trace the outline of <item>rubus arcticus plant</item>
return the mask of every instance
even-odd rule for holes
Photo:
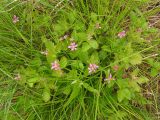
[[[138,109],[144,107],[145,104],[150,104],[150,101],[143,97],[141,86],[148,81],[148,78],[142,74],[138,66],[144,61],[144,53],[158,44],[156,41],[151,45],[146,39],[149,34],[156,32],[155,28],[149,28],[148,23],[138,8],[140,6],[139,2],[130,0],[126,1],[106,0],[95,0],[88,1],[82,0],[67,2],[68,1],[58,3],[57,6],[65,6],[64,9],[61,9],[54,13],[51,3],[43,0],[33,3],[35,6],[28,4],[28,8],[32,8],[31,14],[27,14],[31,9],[24,9],[23,14],[11,12],[12,16],[8,17],[7,26],[13,35],[14,39],[18,39],[22,48],[17,53],[21,52],[21,50],[28,51],[23,54],[19,58],[23,57],[23,61],[19,60],[17,64],[21,63],[14,72],[14,78],[21,92],[25,88],[23,95],[19,97],[18,101],[23,101],[27,107],[24,107],[26,114],[31,113],[27,116],[33,116],[33,119],[50,119],[97,120],[102,120],[106,119],[111,120],[136,120],[150,119],[150,115],[143,109]],[[159,70],[159,63],[154,63],[154,60],[149,60],[149,64],[153,66],[151,72],[153,76],[156,76]],[[21,103],[18,103],[12,108],[22,110]],[[1,27],[2,31],[6,31],[5,27]],[[45,10],[44,4],[49,8]],[[1,21],[5,22],[2,15]],[[37,10],[33,8],[37,6]],[[29,59],[25,60],[29,55]],[[7,36],[6,32],[5,34],[1,34]],[[12,62],[17,61],[13,59]]]
[[[60,110],[71,113],[72,109],[68,108],[71,104],[86,111],[87,104],[96,104],[89,108],[86,112],[93,111],[95,114],[92,116],[96,116],[104,117],[111,116],[114,118],[128,118],[127,109],[134,109],[132,108],[125,108],[124,105],[129,106],[133,101],[139,104],[145,104],[149,102],[143,98],[141,93],[141,89],[140,85],[148,81],[146,77],[139,74],[139,69],[131,68],[134,66],[142,62],[142,56],[139,51],[135,50],[132,46],[141,41],[140,40],[134,41],[132,40],[137,36],[133,36],[134,32],[132,27],[125,30],[121,29],[117,30],[114,35],[110,35],[111,30],[107,27],[105,19],[102,17],[98,17],[97,13],[91,13],[88,19],[87,24],[81,19],[79,19],[79,14],[75,10],[66,12],[62,11],[59,18],[56,22],[53,27],[53,38],[49,39],[44,35],[40,38],[43,42],[45,49],[39,53],[34,56],[36,56],[29,64],[27,68],[21,68],[18,74],[15,78],[22,85],[26,85],[42,92],[42,99],[46,102],[57,101],[61,105]],[[133,113],[132,116],[137,117],[136,113]],[[134,13],[132,13],[130,17],[134,17]],[[54,107],[60,108],[56,104]],[[60,101],[63,97],[64,101]],[[95,111],[91,110],[95,108]],[[132,22],[135,23],[134,19]]]

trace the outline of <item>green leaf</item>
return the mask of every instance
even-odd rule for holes
[[[41,59],[38,57],[34,58],[29,64],[29,66],[36,67],[40,67],[41,65]]]
[[[109,46],[103,45],[101,48],[102,50],[107,52],[111,52],[111,48],[110,50]]]
[[[67,17],[68,17],[70,23],[73,24],[76,19],[76,14],[77,16],[76,11],[72,11],[70,12],[69,12]]]
[[[38,69],[38,72],[42,73],[49,72],[50,71],[50,67],[49,69],[48,66],[42,65],[44,66],[40,66]]]
[[[82,51],[84,52],[88,51],[91,47],[87,42],[84,42],[82,45]]]
[[[66,57],[62,57],[59,63],[60,63],[60,67],[63,68],[65,68],[66,67],[68,62]]]
[[[154,64],[154,59],[150,58],[148,58],[147,61],[149,65],[153,66]]]
[[[43,36],[41,39],[42,39],[43,43],[44,43],[46,48],[50,50],[52,50],[54,47],[54,43]]]
[[[65,95],[69,95],[71,91],[71,87],[69,86],[70,87],[66,87],[63,91],[63,92]]]
[[[78,33],[77,31],[73,31],[72,34],[72,38],[76,40],[74,41],[82,41],[80,42],[85,41],[86,41],[87,37],[87,34],[84,32],[80,32]]]
[[[44,101],[44,102],[48,102],[49,101],[51,97],[50,92],[50,90],[45,88],[43,91],[42,98]]]
[[[160,62],[156,62],[158,61],[154,62],[153,67],[158,70],[160,70]]]
[[[99,57],[102,61],[103,60],[108,56],[108,53],[105,51],[101,50],[99,53]]]
[[[63,35],[67,30],[68,32],[69,27],[70,28],[68,23],[64,20],[64,19],[57,22],[59,23],[54,25],[54,29],[55,33],[57,33],[59,35]],[[62,25],[62,23],[63,23],[63,24]]]
[[[99,64],[99,57],[98,52],[94,52],[91,56],[90,60],[89,58],[89,63],[94,63]]]
[[[153,77],[157,75],[159,73],[157,69],[153,68],[151,70],[151,76]]]
[[[85,24],[84,23],[80,21],[77,21],[74,23],[75,25],[73,29],[77,31],[85,31]]]
[[[116,83],[117,83],[120,89],[124,89],[124,88],[128,87],[129,83],[127,79],[123,80],[125,79],[118,79]]]
[[[32,83],[36,83],[39,79],[39,77],[36,77],[28,79],[28,82]]]
[[[115,84],[115,80],[111,80],[109,83],[108,85],[107,83],[108,88],[113,88],[113,87]]]
[[[120,89],[117,93],[118,101],[121,102],[125,99],[130,100],[131,98],[131,93],[128,89],[124,88],[126,89]]]
[[[95,22],[97,21],[97,14],[95,13],[91,13],[91,19],[94,23]]]
[[[56,59],[56,54],[52,54],[52,53],[53,52],[49,51],[47,56],[47,60],[50,65],[53,61],[57,60]]]
[[[47,59],[48,63],[49,63],[53,62],[56,58],[56,50],[53,42],[49,40],[44,37],[41,38],[42,40],[45,44],[46,48],[48,52]]]
[[[84,88],[85,88],[89,91],[93,93],[98,94],[98,90],[95,89],[88,84],[86,83],[84,83],[82,84]]]
[[[132,89],[133,91],[140,92],[141,88],[135,80],[133,81],[129,81],[129,85]]]
[[[66,77],[68,81],[69,80],[74,80],[78,78],[77,73],[78,75],[77,70],[74,69],[72,70],[68,73]]]
[[[39,81],[40,78],[38,77],[34,77],[32,78],[31,78],[27,80],[27,85],[28,83],[29,87],[33,87],[34,84]]]
[[[142,56],[138,53],[134,55],[130,58],[130,62],[132,65],[141,64],[142,60]]]
[[[88,59],[89,55],[88,57],[88,52],[85,52],[79,51],[78,56],[81,61],[85,63],[86,63],[89,58]]]
[[[90,46],[94,48],[94,49],[98,49],[98,45],[99,46],[96,40],[90,40],[89,42]]]
[[[84,67],[83,63],[79,60],[76,60],[71,63],[73,69],[79,69],[83,70],[84,68]]]

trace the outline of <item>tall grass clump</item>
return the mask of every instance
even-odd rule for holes
[[[25,119],[32,120],[36,119],[43,120],[106,120],[149,120],[154,119],[152,113],[147,112],[149,105],[155,104],[145,96],[146,91],[144,90],[146,83],[150,83],[150,75],[154,77],[158,76],[160,66],[159,57],[159,38],[158,29],[149,25],[147,18],[147,13],[144,15],[141,8],[148,0],[71,0],[54,1],[48,0],[39,0],[22,1],[3,1],[0,7],[0,60],[1,96],[0,115],[3,120]]]

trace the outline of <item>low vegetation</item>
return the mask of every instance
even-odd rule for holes
[[[95,120],[159,120],[160,101],[159,94],[160,90],[159,86],[160,74],[160,36],[159,23],[160,11],[159,2],[155,0],[151,1],[145,0],[63,0],[13,0],[2,0],[0,3],[0,77],[0,90],[1,94],[0,101],[0,118],[4,120]]]

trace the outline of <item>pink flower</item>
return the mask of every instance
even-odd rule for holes
[[[89,64],[88,71],[89,69],[89,73],[97,72],[95,71],[100,67],[95,64]]]
[[[74,42],[72,42],[68,47],[71,51],[75,51],[76,50],[78,45]]]
[[[122,38],[126,36],[126,32],[124,31],[120,32],[118,34],[119,39],[120,38]]]
[[[41,54],[44,55],[48,55],[48,51],[46,50],[47,51],[42,51]]]
[[[15,15],[14,14],[12,21],[13,19],[13,22],[14,24],[18,22],[19,22],[19,17],[18,17]]]
[[[112,76],[111,72],[108,77],[109,78],[105,78],[104,81],[108,81],[109,84],[111,80],[115,80]]]
[[[18,74],[20,73],[16,74],[14,79],[16,80],[20,80],[21,78],[20,74]]]
[[[51,63],[51,69],[54,70],[60,70],[61,69],[59,63],[57,61],[53,61],[55,62]]]

